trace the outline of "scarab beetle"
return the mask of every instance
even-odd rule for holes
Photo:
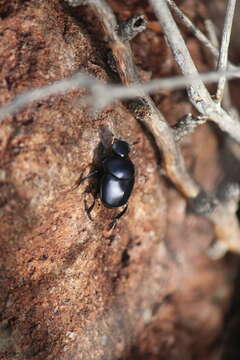
[[[120,207],[126,205],[125,209],[117,216],[117,218],[121,217],[125,212],[127,208],[127,203],[132,191],[134,184],[134,166],[128,155],[130,151],[130,147],[128,143],[122,140],[116,139],[113,144],[111,149],[111,153],[105,156],[101,162],[101,168],[95,170],[79,182],[81,183],[88,178],[95,176],[99,177],[98,178],[98,187],[100,198],[105,207],[112,208]],[[91,208],[95,205],[93,204]]]
[[[100,178],[100,198],[103,204],[107,207],[112,208],[119,207],[126,204],[132,191],[134,184],[134,166],[128,155],[130,151],[130,147],[128,143],[124,141],[116,139],[112,146],[112,155],[107,156],[102,162],[103,168]]]

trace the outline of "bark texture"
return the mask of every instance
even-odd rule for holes
[[[96,118],[92,116],[80,99],[85,92],[81,90],[58,96],[30,105],[15,116],[6,118],[0,128],[0,306],[0,358],[5,360],[20,359],[71,359],[82,360],[147,359],[152,360],[217,359],[219,347],[214,346],[220,334],[233,291],[236,262],[233,255],[217,262],[210,260],[205,253],[213,238],[211,223],[188,212],[185,201],[159,173],[161,161],[151,137],[136,121],[126,107],[119,103],[110,106]],[[77,70],[85,70],[103,81],[113,81],[113,74],[109,71],[108,50],[98,34],[94,32],[95,25],[86,8],[72,10],[60,0],[43,1],[8,1],[0,2],[0,103],[4,103],[19,93],[32,87],[41,86],[70,75]],[[93,201],[94,184],[87,182],[75,187],[80,176],[89,173],[101,141],[110,142],[110,133],[133,144],[131,156],[137,171],[135,187],[130,200],[128,212],[112,231],[107,229],[118,211],[105,208],[98,198],[92,212],[92,222],[87,216],[84,204],[90,206]],[[134,56],[143,79],[172,74],[177,70],[148,4],[140,1],[112,1],[108,1],[121,19],[140,11],[146,13],[150,21],[147,29],[133,41]],[[223,173],[218,159],[219,145],[215,132],[209,126],[204,126],[183,142],[183,150],[188,165],[205,188],[211,191]],[[163,91],[153,98],[172,124],[191,109],[184,93]],[[207,60],[195,40],[189,36],[188,43],[203,70],[208,68]],[[205,14],[198,1],[185,0],[186,6],[198,19],[199,14]]]

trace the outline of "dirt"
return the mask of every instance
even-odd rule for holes
[[[119,102],[109,106],[96,118],[81,101],[86,91],[80,90],[56,96],[29,105],[15,115],[5,118],[0,129],[0,260],[0,358],[4,360],[21,359],[66,359],[87,360],[142,359],[147,360],[220,359],[223,348],[222,331],[232,303],[238,260],[232,253],[216,262],[207,257],[207,249],[214,239],[211,223],[190,212],[184,199],[161,173],[161,158],[149,134],[139,125],[126,107]],[[30,1],[4,1],[0,3],[0,70],[0,103],[3,104],[19,93],[31,88],[45,85],[81,70],[88,72],[105,82],[116,80],[109,69],[107,46],[98,34],[87,7],[71,9],[62,1]],[[76,187],[80,177],[89,173],[101,138],[109,140],[109,136],[123,139],[132,144],[131,158],[136,168],[136,181],[127,212],[110,232],[108,228],[118,211],[105,208],[98,197],[89,219],[85,207],[93,202],[94,181],[87,181]],[[110,4],[121,20],[137,12],[145,13],[149,20],[148,28],[132,41],[134,58],[143,80],[176,74],[178,71],[159,27],[148,3],[144,1],[122,1],[110,0]],[[189,170],[207,190],[213,190],[223,175],[223,169],[219,157],[220,140],[215,128],[204,124],[183,141],[182,148]],[[184,91],[162,91],[152,97],[171,124],[192,110]],[[197,41],[185,30],[186,38],[193,55],[202,71],[210,68],[209,60]],[[208,12],[194,0],[186,0],[181,2],[199,26],[203,26],[203,18]]]

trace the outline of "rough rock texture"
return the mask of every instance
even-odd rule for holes
[[[219,345],[215,346],[229,306],[233,288],[235,262],[233,257],[214,262],[207,258],[206,250],[213,239],[211,224],[187,211],[186,202],[164,178],[159,176],[161,162],[151,139],[124,106],[119,104],[109,107],[97,118],[91,117],[80,99],[85,91],[75,91],[30,105],[15,116],[6,118],[0,128],[0,257],[0,359],[71,359],[82,360],[147,359],[151,360],[218,359]],[[70,75],[80,68],[105,81],[112,80],[106,60],[108,51],[104,44],[91,29],[85,9],[70,10],[62,1],[8,1],[0,2],[0,104],[4,103],[17,94],[32,87],[41,86]],[[87,215],[83,204],[92,205],[94,187],[87,182],[76,187],[79,177],[89,172],[99,144],[111,132],[114,136],[127,140],[132,146],[131,157],[137,168],[136,182],[127,214],[122,217],[113,230],[107,229],[118,211],[104,208],[98,198],[92,212],[92,222]],[[148,29],[134,40],[133,46],[135,61],[141,69],[142,78],[175,73],[176,68],[148,5],[139,1],[113,1],[109,2],[121,18],[138,11],[145,12],[150,20]],[[212,190],[222,173],[218,160],[218,141],[213,129],[204,126],[184,142],[183,149],[187,163],[199,181],[208,189]],[[153,97],[171,123],[191,110],[184,93],[164,91]],[[202,56],[198,60],[204,70],[208,66],[195,40],[188,38],[192,49]],[[186,7],[198,15],[198,2],[187,0]],[[202,151],[203,142],[207,152]]]

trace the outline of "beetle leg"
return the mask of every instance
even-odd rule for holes
[[[85,177],[81,179],[80,180],[79,185],[84,182],[84,181],[88,179],[99,175],[100,171],[99,169],[96,169],[90,173]]]
[[[80,176],[75,183],[71,190],[74,190],[80,186],[84,181],[88,179],[99,175],[100,171],[101,170],[97,169],[91,172],[86,176],[82,178],[82,175],[80,175]]]
[[[87,215],[89,219],[89,220],[93,221],[91,214],[91,212],[95,205],[96,200],[96,196],[94,193],[93,199],[93,203],[89,206],[88,207],[87,201],[84,195],[84,208]],[[86,196],[86,193],[85,194]]]
[[[124,215],[128,208],[128,204],[126,204],[126,205],[122,211],[118,214],[116,215],[114,219],[117,220],[119,219]]]
[[[92,222],[93,220],[91,214],[91,212],[93,209],[95,205],[97,197],[99,193],[99,184],[96,184],[92,187],[90,184],[87,188],[84,193],[84,205],[85,211],[88,217]],[[87,179],[97,176],[101,173],[100,170],[95,170],[92,172],[80,181],[80,183],[81,183]],[[87,193],[92,195],[93,199],[93,201],[91,205],[89,205],[86,199],[86,195]]]
[[[110,223],[109,227],[109,231],[114,229],[116,225],[118,220],[124,215],[127,210],[128,206],[128,205],[127,203],[123,210],[118,213],[113,219],[114,220]]]
[[[84,209],[88,217],[92,222],[93,220],[91,216],[91,212],[94,207],[96,200],[97,190],[96,192],[93,196],[94,199],[92,204],[89,207],[86,198],[86,194],[91,192],[90,190],[91,186],[88,186],[86,190],[85,188],[84,195]],[[90,178],[95,177],[99,175],[101,171],[98,169],[93,170],[95,171],[90,172],[87,176],[83,177],[82,178],[82,173],[79,178],[71,189],[72,191],[76,189],[86,180]]]

